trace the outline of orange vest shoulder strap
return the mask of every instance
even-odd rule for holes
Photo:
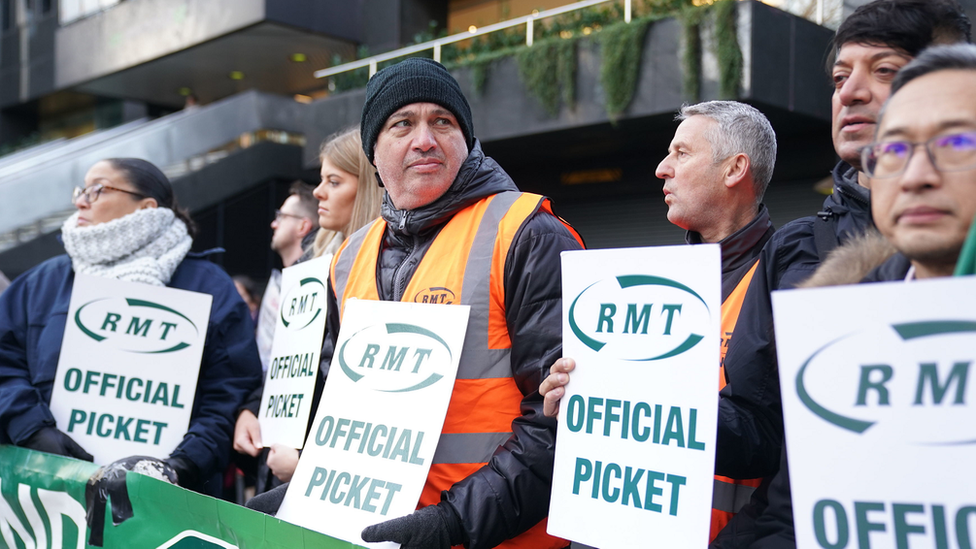
[[[380,217],[370,225],[361,229],[349,237],[334,257],[331,272],[331,279],[339,308],[340,320],[343,313],[346,298],[351,295],[364,299],[380,300],[375,278],[375,271],[382,239],[386,228],[386,222]],[[373,273],[373,276],[351,276],[352,273],[364,273]]]
[[[720,350],[720,391],[726,384],[726,379],[724,367],[724,361],[729,344],[737,322],[746,293],[759,263],[758,257],[750,269],[740,280],[734,289],[722,304],[721,335],[722,340]]]

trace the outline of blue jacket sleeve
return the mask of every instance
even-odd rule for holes
[[[36,334],[38,327],[31,326],[28,309],[30,290],[27,277],[19,277],[0,297],[0,427],[0,444],[20,444],[41,427],[56,425],[53,417],[40,391],[33,383],[34,376],[29,361],[29,339]]]
[[[0,443],[21,444],[39,429],[46,426],[55,426],[55,421],[48,406],[60,351],[73,279],[68,258],[62,256],[45,262],[17,278],[0,297]]]
[[[254,330],[248,309],[236,291],[230,278],[215,265],[200,261],[203,265],[203,273],[196,273],[195,279],[207,281],[203,286],[187,289],[212,294],[213,301],[191,418],[187,434],[171,456],[185,458],[195,465],[201,482],[226,468],[231,447],[236,413],[246,397],[261,384],[261,368],[254,337]],[[178,282],[179,270],[172,281]]]

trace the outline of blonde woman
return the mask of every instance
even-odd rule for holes
[[[324,142],[320,150],[321,170],[321,182],[312,193],[319,201],[318,209],[320,229],[313,246],[314,257],[335,252],[347,236],[379,217],[384,192],[378,185],[375,175],[375,169],[362,151],[359,127],[355,127],[335,134]]]
[[[359,128],[355,127],[338,133],[327,139],[320,148],[321,170],[321,182],[312,192],[317,200],[320,230],[314,242],[312,258],[336,252],[346,236],[371,222],[379,216],[384,192],[378,185],[374,167],[363,153]],[[260,403],[261,393],[256,391],[245,405],[238,418],[235,430],[234,447],[238,452],[256,456],[261,452],[260,430],[256,414]],[[274,443],[267,454],[267,468],[281,482],[289,481],[297,465],[299,453],[296,449]],[[262,477],[267,473],[259,466],[258,493],[264,492],[279,483],[273,479],[267,481]]]

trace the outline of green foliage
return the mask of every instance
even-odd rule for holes
[[[331,77],[330,90],[335,93],[343,91],[365,87],[369,77],[369,67],[341,73]],[[365,58],[369,56],[369,52],[367,46],[360,46],[357,51],[357,59]],[[348,62],[355,60],[344,60],[338,54],[334,54],[332,60],[332,66],[336,66]]]
[[[683,70],[683,94],[688,102],[699,102],[701,95],[701,53],[700,24],[686,20],[682,20],[684,47],[682,60]]]
[[[607,113],[613,121],[627,108],[632,100],[638,78],[644,38],[652,18],[646,17],[629,22],[614,25],[599,34],[602,55],[601,72],[601,82],[604,88]]]
[[[701,94],[702,21],[705,16],[714,14],[715,49],[720,65],[720,92],[723,97],[735,98],[742,73],[742,55],[737,42],[735,0],[717,0],[713,6],[694,6],[691,0],[634,0],[632,22],[624,23],[623,2],[607,3],[537,22],[533,27],[533,46],[526,47],[526,26],[519,26],[441,47],[441,61],[449,70],[468,66],[475,93],[483,93],[493,62],[504,57],[515,57],[519,67],[519,74],[529,93],[536,97],[550,115],[556,115],[561,105],[573,106],[576,95],[577,49],[580,40],[596,39],[602,55],[601,82],[605,92],[607,111],[612,121],[624,112],[632,101],[639,75],[644,38],[651,23],[665,17],[679,17],[683,28],[683,91],[688,100],[698,101]],[[335,91],[364,86],[368,78],[368,68],[333,77]],[[429,29],[415,36],[415,44],[445,36],[445,30],[437,31],[437,23],[431,22]],[[368,57],[368,53],[361,47],[358,58]],[[380,68],[402,60],[398,59],[381,64]],[[433,52],[428,51],[417,56],[431,57]]]
[[[521,49],[516,55],[520,76],[528,91],[537,98],[550,115],[557,115],[561,100],[571,106],[575,96],[576,54],[576,41],[558,38],[550,38]]]
[[[720,0],[714,4],[713,9],[715,17],[715,41],[716,53],[719,63],[719,94],[722,99],[734,99],[738,97],[739,87],[742,78],[743,62],[742,53],[737,38],[737,9],[735,0]]]
[[[683,49],[682,56],[683,78],[682,82],[683,94],[688,102],[699,102],[701,95],[701,56],[702,52],[701,35],[701,22],[707,10],[700,8],[685,8],[680,13],[679,19],[682,26]]]

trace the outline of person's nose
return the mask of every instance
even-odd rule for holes
[[[91,206],[90,202],[89,202],[86,194],[81,194],[74,202],[74,206],[79,210],[88,210]]]
[[[673,169],[669,161],[671,157],[670,153],[669,155],[662,160],[657,167],[655,172],[655,176],[660,179],[664,179],[668,178],[673,177]]]
[[[420,124],[415,135],[413,146],[416,150],[423,152],[427,152],[437,147],[437,142],[434,136],[432,128],[427,124]]]
[[[849,106],[860,103],[870,103],[872,96],[869,79],[863,70],[855,68],[843,83],[838,91],[838,97],[842,105]]]
[[[905,170],[899,177],[899,184],[902,190],[908,192],[915,192],[923,188],[932,187],[938,185],[941,180],[941,175],[934,165],[930,156],[926,148],[923,144],[917,144],[915,149],[905,168]]]

